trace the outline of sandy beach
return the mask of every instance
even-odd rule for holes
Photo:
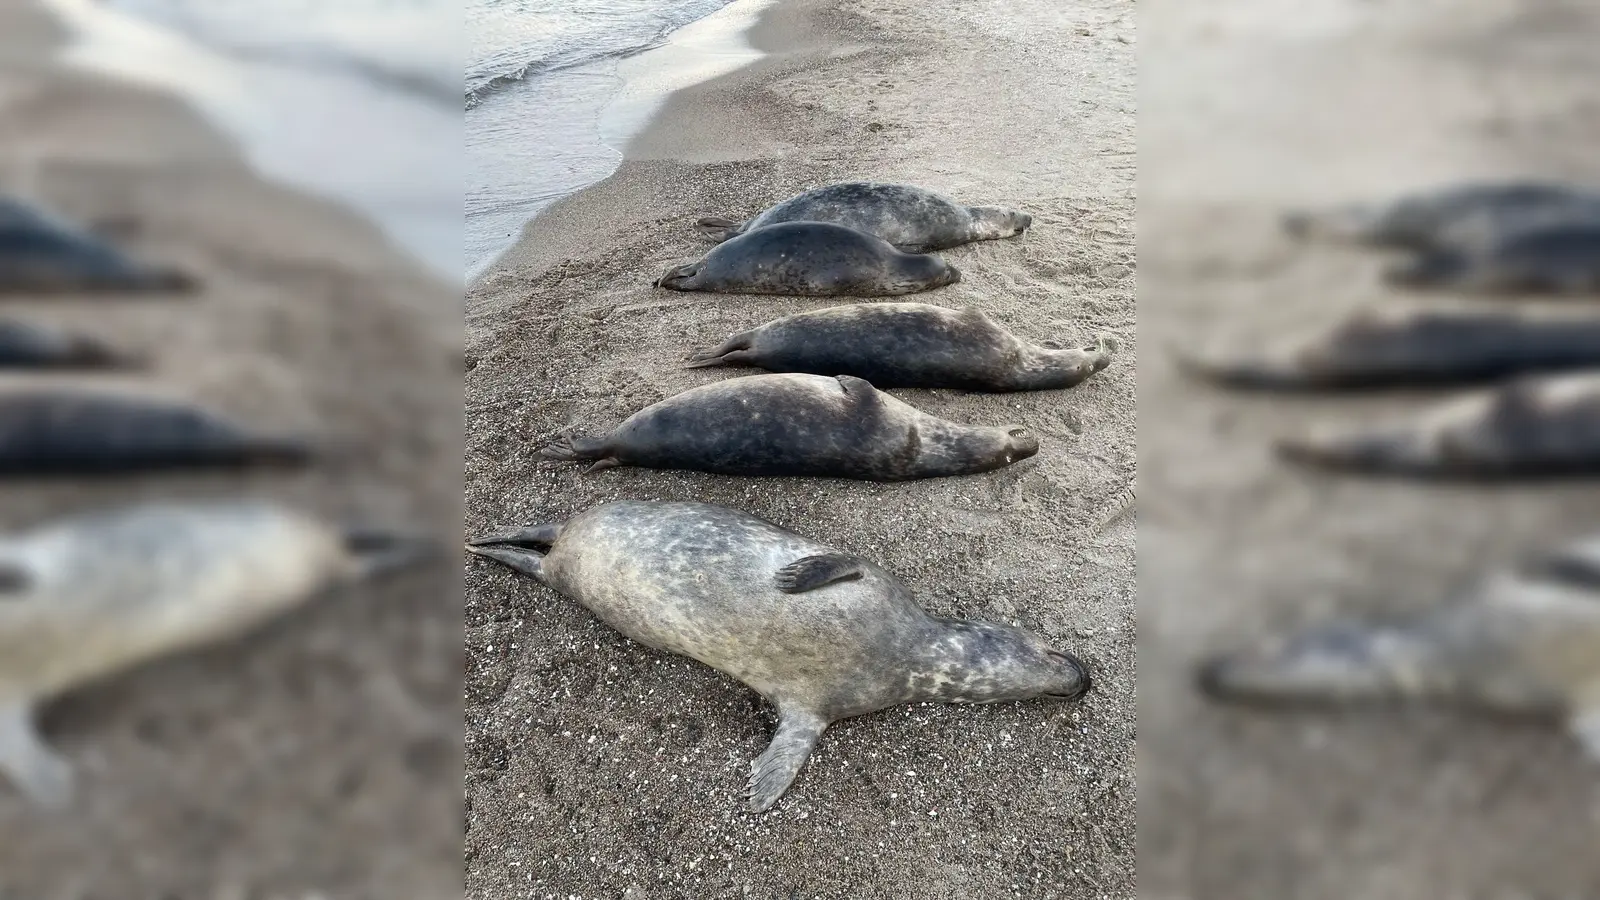
[[[67,36],[33,3],[0,4],[0,189],[46,203],[77,221],[117,221],[133,253],[190,269],[205,287],[189,298],[7,300],[0,315],[68,326],[152,359],[151,370],[120,378],[194,400],[265,428],[309,432],[337,447],[331,458],[302,473],[192,476],[0,485],[0,528],[23,528],[66,513],[144,498],[270,496],[340,519],[363,519],[437,532],[452,545],[460,512],[458,453],[459,299],[354,213],[261,181],[242,163],[239,151],[177,100],[58,66],[53,58]],[[440,898],[459,892],[460,797],[448,786],[459,769],[460,581],[447,552],[438,564],[352,590],[343,590],[251,638],[147,667],[52,704],[42,717],[45,734],[78,768],[81,796],[66,815],[41,817],[6,786],[0,790],[0,898]]]
[[[1158,900],[1600,897],[1600,858],[1594,854],[1600,786],[1576,745],[1559,728],[1437,711],[1378,709],[1272,715],[1206,705],[1189,686],[1195,659],[1300,625],[1347,617],[1395,616],[1429,607],[1484,570],[1594,530],[1600,492],[1591,480],[1474,489],[1316,475],[1279,463],[1268,453],[1271,438],[1319,424],[1353,425],[1407,414],[1440,400],[1441,391],[1338,398],[1233,394],[1183,381],[1165,347],[1203,342],[1261,342],[1340,321],[1361,307],[1460,302],[1402,296],[1379,285],[1380,254],[1291,244],[1277,227],[1286,209],[1376,199],[1464,179],[1522,176],[1596,183],[1595,43],[1600,17],[1592,5],[1561,0],[1385,3],[1318,0],[1285,17],[1280,3],[1241,0],[1204,4],[1157,0],[1145,8],[1141,65],[1140,330],[1154,350],[1141,359],[1139,449],[1144,466],[1140,529],[1140,771],[1139,864],[1142,896]]]
[[[706,667],[633,644],[572,603],[491,563],[467,559],[467,885],[470,898],[953,897],[1126,898],[1134,896],[1134,515],[1091,538],[1089,530],[1134,476],[1134,6],[1125,0],[1061,3],[778,0],[749,34],[761,61],[673,95],[608,180],[548,208],[467,295],[467,533],[505,524],[559,520],[608,498],[687,499],[731,505],[876,561],[906,581],[931,613],[1018,622],[1087,659],[1097,687],[1082,705],[909,706],[836,724],[777,809],[757,818],[741,800],[749,761],[767,745],[775,719],[754,692]],[[542,461],[536,450],[559,431],[607,429],[649,403],[744,371],[681,369],[685,354],[767,320],[838,301],[669,293],[650,286],[663,270],[707,251],[691,225],[699,215],[746,216],[809,186],[865,178],[925,184],[965,200],[1028,210],[1036,224],[1024,238],[947,250],[965,280],[912,300],[982,309],[1025,338],[1083,343],[1099,331],[1119,335],[1124,349],[1109,369],[1073,390],[996,396],[944,391],[896,391],[903,400],[957,422],[1025,425],[1041,436],[1039,456],[985,476],[886,485],[811,479],[739,479],[628,468],[581,478],[578,466]]]

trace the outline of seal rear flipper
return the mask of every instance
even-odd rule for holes
[[[731,239],[744,231],[744,224],[724,217],[701,217],[696,224],[696,229],[701,235],[719,243]]]
[[[560,535],[565,523],[558,522],[506,528],[495,531],[488,535],[468,542],[470,546],[479,547],[497,545],[509,545],[527,548],[546,547],[553,545]]]
[[[750,350],[751,332],[745,332],[731,337],[716,348],[712,350],[691,355],[685,368],[700,368],[745,363],[747,355],[742,352]]]
[[[494,560],[517,572],[542,581],[542,561],[545,555],[537,551],[518,547],[499,545],[480,546],[470,543],[464,549],[473,554]]]
[[[682,291],[695,291],[701,289],[701,283],[698,277],[699,262],[672,267],[655,282],[655,286],[668,289]]]
[[[37,730],[30,704],[18,703],[0,707],[0,771],[37,807],[49,810],[61,810],[69,804],[73,796],[74,780],[71,765],[44,743]]]
[[[830,553],[805,557],[789,564],[778,570],[774,577],[777,588],[782,592],[790,594],[804,593],[837,582],[861,578],[865,572],[861,558],[845,554]]]
[[[541,456],[553,460],[571,462],[603,460],[608,454],[604,446],[604,441],[592,438],[576,438],[569,435],[563,435],[555,438],[546,446],[539,451]]]
[[[767,749],[752,762],[747,792],[751,812],[761,813],[769,810],[793,783],[829,723],[821,717],[808,711],[780,708],[780,719],[777,731]]]

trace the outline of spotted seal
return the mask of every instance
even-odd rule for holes
[[[1080,349],[1038,346],[1019,340],[978,309],[948,309],[921,303],[875,303],[834,307],[785,317],[735,335],[716,348],[693,356],[690,367],[748,364],[772,371],[857,376],[881,388],[949,388],[996,392],[1073,387],[1108,365],[1118,345],[1114,337],[1100,335],[1093,346]]]
[[[1286,458],[1325,468],[1359,472],[1435,478],[1487,479],[1600,472],[1600,373],[1590,372],[1542,378],[1522,378],[1500,387],[1443,403],[1416,421],[1351,432],[1331,432],[1281,440],[1277,451]]]
[[[657,280],[657,286],[680,291],[810,296],[887,296],[917,293],[960,281],[960,271],[935,254],[905,254],[880,238],[840,225],[812,222],[780,223],[750,231],[717,246],[698,262],[674,267]]]
[[[0,320],[0,369],[57,369],[61,368],[90,369],[127,367],[136,364],[134,359],[90,338],[62,330],[18,321]]]
[[[589,472],[620,466],[691,470],[729,475],[838,477],[882,482],[981,473],[1006,466],[1037,453],[1038,441],[1021,428],[972,426],[954,423],[926,414],[852,376],[829,377],[805,374],[770,374],[727,380],[684,392],[638,412],[602,438],[562,438],[542,451],[549,459],[595,462]]]
[[[178,270],[137,263],[96,235],[73,226],[35,206],[15,199],[0,198],[0,294],[75,292],[189,292],[197,286],[194,278]]]
[[[427,556],[426,545],[417,538],[374,530],[340,530],[302,513],[261,500],[139,505],[80,515],[0,539],[0,771],[37,806],[60,809],[74,793],[71,766],[46,745],[35,728],[34,713],[38,706],[79,686],[166,654],[231,637],[289,610],[334,583],[367,577]]]
[[[834,223],[875,235],[907,253],[925,253],[977,241],[1004,239],[1020,235],[1032,225],[1032,217],[1019,211],[996,207],[968,207],[933,191],[908,185],[873,182],[849,182],[808,190],[780,203],[742,223],[720,217],[700,218],[696,227],[704,235],[719,243],[756,229],[780,223],[805,221]]]
[[[875,564],[812,541],[743,512],[703,503],[625,501],[602,503],[565,522],[505,530],[471,542],[467,549],[529,576],[582,605],[625,636],[653,648],[687,656],[739,679],[777,707],[780,725],[768,748],[753,762],[748,787],[749,807],[757,813],[770,809],[793,782],[826,728],[839,720],[911,702],[989,702],[1049,697],[1075,701],[1091,688],[1085,664],[1032,633],[1006,625],[935,618],[923,611],[904,584]]]
[[[1446,702],[1509,713],[1548,715],[1564,719],[1592,758],[1600,763],[1600,538],[1589,538],[1519,566],[1487,573],[1427,614],[1394,623],[1343,623],[1322,626],[1248,650],[1214,657],[1200,665],[1197,683],[1206,694],[1218,700],[1264,704],[1333,703],[1379,700],[1421,700]]]
[[[1580,221],[1600,221],[1600,190],[1547,182],[1515,181],[1469,184],[1416,193],[1386,204],[1360,204],[1321,212],[1299,211],[1287,214],[1282,221],[1287,232],[1299,238],[1326,238],[1373,246],[1425,251],[1450,250],[1462,251],[1481,250],[1508,234],[1528,227]]]

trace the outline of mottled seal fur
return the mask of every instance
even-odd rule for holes
[[[850,182],[808,190],[774,206],[743,223],[720,217],[701,218],[696,226],[703,235],[720,242],[758,228],[781,223],[804,221],[833,223],[872,234],[909,253],[924,253],[978,241],[1002,239],[1022,234],[1032,225],[1031,215],[998,207],[968,207],[933,191],[906,185],[870,182]]]
[[[829,377],[805,374],[772,374],[727,380],[684,392],[638,412],[602,438],[565,439],[543,450],[546,457],[570,461],[596,461],[590,471],[622,466],[693,470],[727,475],[836,477],[878,481],[893,481],[978,473],[999,468],[1036,454],[1039,443],[1020,428],[966,426],[930,416],[852,376]]]
[[[1033,634],[1010,626],[929,617],[902,583],[872,562],[840,552],[742,512],[700,503],[618,501],[600,504],[563,523],[507,530],[472,542],[468,549],[534,578],[585,607],[622,634],[649,647],[690,657],[739,679],[777,707],[780,723],[769,747],[752,764],[748,792],[751,810],[768,810],[791,785],[827,726],[836,721],[911,702],[990,702],[1047,696],[1073,701],[1088,691],[1092,682],[1083,663]]]
[[[1351,432],[1336,432],[1280,441],[1279,452],[1290,459],[1330,469],[1417,477],[1483,479],[1600,473],[1600,372],[1519,379],[1501,387],[1449,401],[1411,422]]]
[[[1358,205],[1321,212],[1294,212],[1284,218],[1284,227],[1296,237],[1321,237],[1368,245],[1423,251],[1447,250],[1464,251],[1482,250],[1512,233],[1530,227],[1600,220],[1600,190],[1542,182],[1508,182],[1464,185],[1414,194],[1387,204]]]
[[[135,364],[135,360],[93,339],[62,330],[16,321],[0,321],[0,369],[94,369],[127,367]]]
[[[1600,538],[1591,538],[1519,567],[1487,573],[1426,615],[1390,624],[1345,623],[1322,626],[1242,652],[1215,657],[1201,664],[1199,685],[1211,697],[1226,701],[1280,704],[1399,700],[1441,701],[1505,713],[1555,716],[1564,719],[1592,757],[1600,763]]]
[[[1278,348],[1205,354],[1176,351],[1181,364],[1190,373],[1228,386],[1280,390],[1341,390],[1481,382],[1525,374],[1600,367],[1600,315],[1535,316],[1521,311],[1387,311],[1368,311],[1336,327]]]
[[[960,281],[960,272],[937,255],[903,253],[878,237],[839,225],[811,222],[782,223],[756,229],[722,243],[697,262],[672,268],[657,281],[657,286],[682,291],[811,296],[894,296],[929,290]]]
[[[36,707],[76,687],[170,653],[234,636],[304,602],[322,588],[375,573],[426,556],[423,542],[399,534],[335,529],[307,515],[263,501],[141,505],[75,517],[0,540],[0,772],[38,806],[59,808],[71,800],[73,780],[70,765],[46,746],[33,724]]]
[[[1510,232],[1478,248],[1467,250],[1444,248],[1425,251],[1415,258],[1393,266],[1384,272],[1386,280],[1397,286],[1416,289],[1448,290],[1485,294],[1591,294],[1600,292],[1600,218],[1587,221],[1529,227]]]
[[[55,474],[105,474],[162,469],[268,464],[297,465],[308,462],[312,451],[303,440],[254,433],[206,410],[173,400],[119,391],[30,386],[0,390],[0,476]]]
[[[136,262],[94,234],[70,225],[36,207],[14,199],[0,198],[0,294],[74,292],[185,292],[195,289],[195,280],[183,272]]]
[[[691,367],[743,364],[774,371],[857,376],[881,388],[955,388],[974,391],[1017,391],[1072,387],[1107,366],[1117,345],[1114,338],[1102,335],[1091,348],[1065,349],[1036,346],[1014,336],[977,309],[948,309],[920,303],[875,303],[835,307],[785,317],[735,335],[716,348],[694,356]]]

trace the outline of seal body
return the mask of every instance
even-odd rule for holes
[[[757,366],[771,371],[856,376],[882,388],[954,388],[976,391],[1014,391],[1072,387],[1109,365],[1116,341],[1104,336],[1085,349],[1059,349],[1035,346],[1018,339],[977,309],[949,309],[918,303],[875,303],[836,307],[789,316],[733,336],[717,348],[696,356],[691,367],[739,364]]]
[[[1600,215],[1593,219],[1528,227],[1511,231],[1481,247],[1467,250],[1444,248],[1426,251],[1414,259],[1394,266],[1385,273],[1386,280],[1398,286],[1421,289],[1444,289],[1489,294],[1592,294],[1600,291]]]
[[[912,701],[987,702],[1047,696],[1076,700],[1090,688],[1084,664],[1030,633],[1005,625],[937,619],[925,613],[902,583],[872,562],[836,551],[737,510],[699,503],[616,501],[598,505],[564,523],[507,530],[474,542],[468,549],[527,574],[582,605],[629,638],[656,649],[688,656],[740,680],[777,706],[781,722],[770,747],[753,763],[749,791],[751,809],[765,812],[787,790],[829,723]]]
[[[1512,233],[1528,228],[1584,222],[1600,222],[1600,190],[1543,182],[1508,182],[1464,185],[1407,196],[1389,204],[1358,205],[1324,212],[1298,212],[1285,216],[1284,225],[1290,233],[1300,237],[1324,237],[1367,245],[1423,251],[1475,251],[1484,249]]]
[[[634,414],[604,438],[561,441],[543,451],[551,459],[596,461],[592,470],[624,465],[748,476],[816,476],[891,481],[977,473],[1000,468],[1037,453],[1038,442],[1021,429],[962,425],[928,415],[852,376],[829,377],[803,374],[774,374],[727,380],[684,392]]]
[[[107,391],[32,387],[0,391],[0,476],[15,475],[118,473],[159,469],[266,464],[299,465],[310,459],[310,449],[301,441],[252,433],[203,409],[168,400]]]
[[[960,272],[937,255],[909,254],[872,235],[839,225],[813,222],[781,223],[752,230],[715,247],[701,261],[673,268],[660,278],[656,285],[674,290],[797,296],[893,296],[925,291],[960,281]]]
[[[0,369],[99,368],[113,368],[131,365],[132,361],[99,342],[61,330],[13,321],[0,321]]]
[[[70,800],[70,767],[43,744],[32,721],[36,706],[76,687],[162,655],[236,635],[300,604],[324,586],[368,575],[410,559],[420,545],[401,536],[337,530],[301,513],[261,501],[143,505],[72,518],[0,541],[0,771],[36,803],[56,808]]]
[[[1600,316],[1536,316],[1515,312],[1410,311],[1406,312],[1368,312],[1329,331],[1281,348],[1202,356],[1180,355],[1187,370],[1204,378],[1237,387],[1289,390],[1341,390],[1477,382],[1525,374],[1600,367]]]
[[[874,235],[908,253],[925,253],[977,241],[1003,239],[1019,235],[1032,225],[1031,215],[998,207],[968,207],[940,194],[914,186],[872,182],[850,182],[808,190],[774,206],[742,224],[720,217],[702,218],[697,226],[701,233],[719,242],[773,224],[804,221],[833,223]]]
[[[1251,649],[1216,657],[1201,665],[1198,682],[1207,695],[1226,701],[1284,704],[1403,700],[1438,701],[1498,712],[1562,717],[1595,760],[1600,762],[1600,539],[1590,538],[1512,570],[1492,572],[1477,580],[1432,612],[1408,621],[1389,623],[1342,623],[1322,626]]]
[[[1278,451],[1290,459],[1331,469],[1421,477],[1483,479],[1600,472],[1600,374],[1588,372],[1540,379],[1522,378],[1499,388],[1445,403],[1415,422],[1352,432],[1323,434],[1282,441]]]
[[[0,198],[0,293],[99,292],[180,292],[194,289],[193,278],[172,269],[149,266],[134,261],[98,237],[60,221],[37,208],[14,199]]]

